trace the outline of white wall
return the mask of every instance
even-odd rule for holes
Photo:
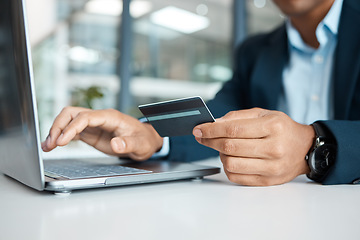
[[[56,0],[26,0],[27,10],[27,14],[29,27],[29,31],[30,39],[32,46],[36,45],[40,41],[43,39],[53,31],[56,25]]]

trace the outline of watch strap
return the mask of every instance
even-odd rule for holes
[[[314,126],[313,127],[315,131],[316,135],[315,142],[317,138],[320,138],[322,140],[326,140],[326,144],[327,143],[335,144],[335,141],[333,136],[329,130],[324,125],[317,121],[310,125]]]
[[[332,134],[325,125],[318,122],[311,124],[314,128],[316,135],[313,145],[306,156],[306,160],[309,166],[310,171],[307,175],[307,177],[317,182],[322,182],[328,173],[329,170],[335,160],[336,154],[336,143],[335,139]]]

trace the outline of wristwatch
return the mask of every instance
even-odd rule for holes
[[[322,182],[328,173],[331,167],[335,161],[337,150],[335,139],[329,130],[325,126],[318,122],[311,124],[314,128],[316,135],[313,145],[306,156],[305,159],[307,162],[311,172],[307,174],[307,177],[317,182]]]

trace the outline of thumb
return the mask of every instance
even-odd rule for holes
[[[113,137],[115,138],[112,138],[110,143],[111,147],[112,151],[118,154],[122,154],[127,153],[126,148],[126,143],[122,138],[118,137]]]
[[[125,136],[123,137],[114,137],[110,142],[112,150],[117,154],[125,154],[127,155],[134,160],[145,160],[151,157],[153,153],[151,150],[151,147],[149,143],[145,141],[142,137],[137,137]]]

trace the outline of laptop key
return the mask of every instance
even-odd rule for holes
[[[118,165],[111,165],[94,163],[90,163],[78,160],[51,160],[44,163],[45,174],[49,173],[50,177],[56,175],[70,179],[76,179],[96,177],[101,177],[114,176],[136,174],[147,173],[151,173],[151,171]]]

